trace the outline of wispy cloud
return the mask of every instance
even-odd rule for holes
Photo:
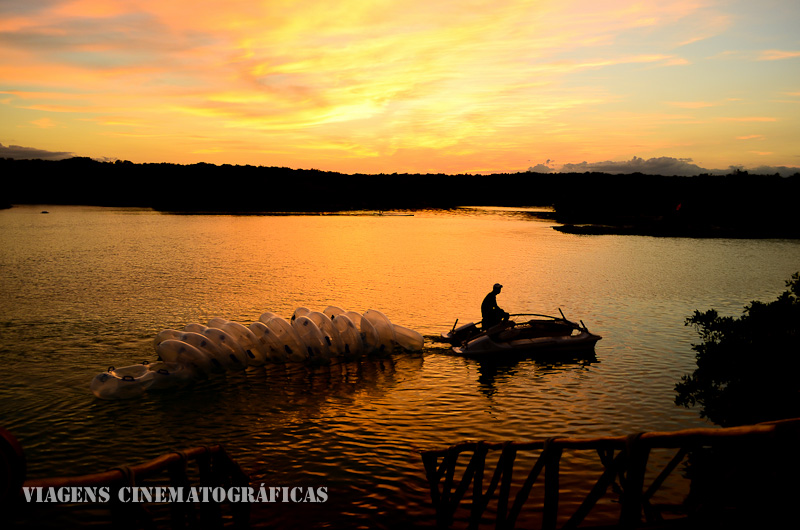
[[[635,156],[629,160],[615,161],[583,162],[577,164],[571,163],[565,164],[557,169],[548,163],[530,167],[528,171],[545,173],[558,172],[566,173],[579,172],[598,172],[614,174],[623,174],[640,173],[644,175],[688,176],[695,176],[705,174],[727,174],[736,169],[745,170],[754,174],[760,174],[789,176],[800,173],[800,167],[772,166],[759,165],[750,167],[738,166],[730,166],[724,169],[714,169],[701,167],[689,158],[657,157],[646,159]],[[772,152],[751,151],[757,156],[770,156]]]
[[[30,123],[39,128],[45,129],[52,128],[57,126],[55,122],[51,119],[46,117],[38,120],[33,121]]]
[[[58,160],[72,157],[74,154],[67,152],[54,152],[36,148],[13,145],[5,146],[0,143],[0,158],[21,159],[31,159]]]
[[[696,109],[712,107],[717,105],[717,103],[702,101],[688,101],[684,102],[667,102],[667,104],[678,108],[689,109]]]
[[[789,59],[796,58],[800,57],[800,51],[772,50],[767,50],[762,52],[759,57],[759,60],[769,61]]]
[[[223,3],[151,0],[112,3],[105,0],[6,0],[0,6],[0,103],[20,120],[0,125],[0,136],[44,118],[87,136],[74,135],[75,149],[100,149],[98,137],[137,138],[143,141],[116,144],[122,158],[147,158],[147,148],[185,162],[187,153],[240,157],[242,162],[272,162],[279,152],[281,164],[296,165],[304,160],[335,169],[372,167],[381,158],[387,170],[425,170],[440,162],[467,172],[480,160],[511,167],[531,149],[557,149],[562,160],[579,145],[631,154],[644,140],[660,146],[681,143],[672,136],[675,126],[697,124],[698,118],[681,111],[701,110],[729,98],[760,99],[734,82],[721,86],[716,79],[741,75],[736,54],[715,71],[714,46],[735,28],[737,17],[719,0],[632,1],[550,0],[443,0],[306,2],[231,0]],[[678,110],[648,125],[647,137],[623,123],[646,123],[658,101]],[[794,43],[777,41],[760,58],[791,59]],[[781,115],[773,110],[747,109],[755,116]],[[226,150],[208,146],[214,139],[228,144]],[[787,93],[797,89],[800,79],[792,86],[773,88]],[[733,121],[775,120],[774,118],[728,118]],[[360,157],[371,159],[360,166],[352,165]],[[159,138],[160,145],[144,142],[144,138]],[[724,133],[726,139],[748,131]],[[727,121],[710,117],[704,123]],[[407,166],[393,168],[400,158]]]
[[[778,118],[774,117],[762,116],[746,116],[744,117],[726,117],[720,118],[721,121],[732,122],[777,122]]]

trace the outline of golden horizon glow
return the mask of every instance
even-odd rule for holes
[[[520,171],[545,163],[554,169],[566,164],[665,158],[690,161],[704,168],[800,166],[797,134],[800,129],[800,43],[794,34],[800,7],[792,0],[769,0],[765,3],[713,0],[640,1],[536,0],[405,2],[351,0],[346,2],[158,2],[151,0],[55,0],[44,3],[10,0],[0,8],[0,143],[80,156],[148,162],[252,164],[353,172],[432,172],[459,173]]]

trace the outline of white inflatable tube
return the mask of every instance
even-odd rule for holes
[[[286,362],[288,355],[280,341],[264,322],[260,321],[250,324],[249,328],[253,333],[261,345],[261,348],[267,351],[267,360],[274,362]]]
[[[364,347],[364,354],[370,354],[381,351],[381,338],[379,333],[371,322],[367,319],[362,317],[359,321],[362,340]],[[349,312],[345,315],[349,316]]]
[[[344,354],[344,344],[336,327],[329,316],[321,312],[311,312],[308,316],[318,327],[325,337],[330,349],[331,355],[340,355]]]
[[[270,312],[263,312],[259,317],[259,321],[265,324],[272,318],[277,317],[278,315],[274,313]]]
[[[162,390],[182,387],[192,382],[196,377],[194,370],[185,365],[177,363],[171,363],[162,361],[160,362],[150,363],[145,366],[154,374],[154,383],[147,389],[150,391]]]
[[[291,318],[292,323],[294,321],[298,318],[302,316],[308,316],[308,314],[312,312],[309,308],[305,307],[300,307],[296,308]]]
[[[245,351],[231,335],[224,330],[218,328],[210,327],[203,331],[203,335],[208,337],[231,359],[231,363],[228,369],[232,371],[244,371],[247,367],[247,355]]]
[[[199,350],[207,355],[211,361],[213,373],[224,373],[230,369],[232,363],[230,359],[210,338],[203,334],[195,332],[185,332],[176,339],[187,343],[195,347]]]
[[[359,330],[346,314],[341,313],[333,316],[332,321],[338,332],[341,341],[343,345],[342,355],[346,357],[358,358],[362,356],[364,352],[364,348],[360,332]]]
[[[379,311],[371,309],[363,313],[363,319],[372,323],[379,335],[379,351],[389,353],[393,351],[396,340],[396,336],[393,325],[385,315]]]
[[[239,323],[234,321],[227,321],[222,325],[222,329],[226,331],[235,338],[241,347],[245,350],[247,357],[248,365],[257,366],[263,366],[266,362],[268,352],[261,347],[261,343],[250,329]]]
[[[353,311],[346,311],[344,314],[351,320],[356,327],[360,329],[361,325],[362,318],[363,318],[361,314],[357,312]]]
[[[423,349],[424,339],[420,333],[408,328],[394,324],[393,326],[397,342],[400,347],[407,351],[414,352],[420,351]]]
[[[281,317],[274,317],[265,324],[272,331],[282,345],[287,355],[287,360],[293,362],[302,362],[308,358],[308,352],[305,345],[289,322]]]
[[[228,320],[220,317],[214,317],[208,320],[208,327],[213,328],[223,329],[224,324],[228,322]]]
[[[330,305],[322,312],[330,318],[333,319],[333,317],[340,314],[345,313],[345,310],[337,306]]]
[[[308,316],[298,316],[292,322],[292,326],[308,349],[310,359],[313,361],[325,362],[330,360],[331,356],[330,348],[323,334],[314,322]]]
[[[174,339],[169,339],[160,343],[156,351],[164,362],[177,363],[193,367],[205,374],[217,373],[217,365],[213,362],[211,357],[194,346],[183,341]]]
[[[90,389],[97,398],[110,400],[127,399],[142,395],[154,382],[154,374],[148,370],[147,365],[139,364],[117,369],[112,367],[106,372],[96,375],[90,384]]]
[[[197,323],[190,323],[185,326],[184,329],[185,332],[194,332],[202,334],[207,328],[207,326]]]
[[[173,329],[166,329],[159,332],[155,337],[153,341],[153,348],[155,349],[159,344],[165,340],[172,339],[180,339],[180,337],[184,332],[179,330]]]

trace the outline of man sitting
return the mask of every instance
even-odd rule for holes
[[[509,314],[497,306],[496,295],[500,293],[502,288],[501,284],[497,283],[493,285],[493,289],[484,299],[481,305],[482,321],[482,328],[486,330],[504,321],[508,320]]]

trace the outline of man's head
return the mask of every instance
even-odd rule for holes
[[[495,283],[493,287],[493,292],[497,294],[498,292],[499,294],[503,286],[501,284],[497,283]]]

